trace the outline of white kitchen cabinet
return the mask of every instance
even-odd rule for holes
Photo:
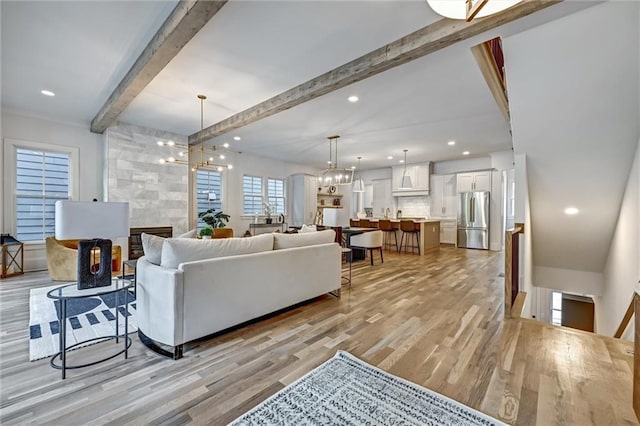
[[[392,196],[407,196],[428,195],[430,190],[429,181],[433,163],[429,162],[422,163],[408,164],[406,166],[406,173],[411,179],[412,187],[411,189],[401,188],[402,178],[405,171],[405,165],[392,166]]]
[[[316,176],[305,174],[295,174],[288,176],[287,183],[288,224],[291,226],[300,226],[303,224],[313,224],[317,210],[317,180]]]
[[[457,193],[483,191],[491,191],[491,171],[485,171],[462,173],[457,173]]]
[[[393,214],[394,208],[394,202],[391,189],[392,185],[391,179],[379,179],[377,180],[373,180],[373,202],[372,204],[374,216],[384,216],[386,209],[389,209],[390,214]]]
[[[455,218],[457,215],[457,201],[456,178],[455,174],[448,174],[446,175],[432,175],[430,179],[431,183],[431,208],[430,212],[432,217],[448,217]]]

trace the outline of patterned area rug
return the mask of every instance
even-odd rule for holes
[[[501,422],[442,395],[387,373],[362,361],[343,351],[338,351],[335,356],[289,386],[288,386],[230,424],[234,426],[257,425],[294,425],[298,426],[323,425],[421,425],[504,425]]]
[[[115,294],[109,294],[104,296],[69,300],[67,304],[67,346],[92,338],[113,335],[115,334],[115,316],[114,312],[115,300]],[[59,302],[47,297],[47,292],[60,286],[59,285],[34,289],[30,290],[29,353],[30,362],[56,354],[59,350],[59,329],[58,318]],[[124,311],[124,297],[120,296],[118,310],[120,334],[124,333],[124,315],[128,315],[128,334],[137,331],[137,324],[135,318],[136,307],[135,298],[131,293],[127,292],[129,299],[129,311]],[[89,342],[93,344],[97,342]]]

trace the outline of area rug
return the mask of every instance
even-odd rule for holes
[[[115,316],[114,312],[115,300],[115,294],[108,294],[103,296],[68,300],[67,305],[67,340],[66,345],[70,346],[78,342],[97,337],[115,335]],[[30,290],[29,352],[30,362],[56,354],[59,350],[59,329],[58,318],[59,302],[47,297],[47,292],[60,286],[59,285],[33,289]],[[119,317],[119,334],[124,333],[124,315],[128,315],[128,334],[137,331],[135,298],[131,293],[127,292],[129,300],[129,308],[126,312],[123,305],[125,301],[123,296],[119,296],[119,306],[117,310]]]
[[[390,425],[403,426],[416,425],[504,425],[501,422],[437,393],[385,372],[358,359],[346,352],[338,351],[335,356],[254,408],[231,423],[234,426],[259,425],[294,425],[299,426],[322,425]]]

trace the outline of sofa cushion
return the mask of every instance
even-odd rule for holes
[[[322,244],[331,243],[335,241],[335,231],[330,229],[316,232],[312,232],[293,234],[279,234],[275,233],[273,234],[274,240],[274,249],[282,249],[299,247]]]
[[[232,238],[203,240],[170,238],[165,240],[162,247],[161,266],[169,268],[177,268],[179,264],[186,262],[200,260],[244,254],[249,254],[273,250],[273,238],[272,234],[263,234],[245,238]]]

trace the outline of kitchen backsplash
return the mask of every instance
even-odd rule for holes
[[[402,210],[402,216],[407,217],[430,217],[430,198],[425,196],[418,196],[414,197],[397,197],[398,203],[398,210]]]

